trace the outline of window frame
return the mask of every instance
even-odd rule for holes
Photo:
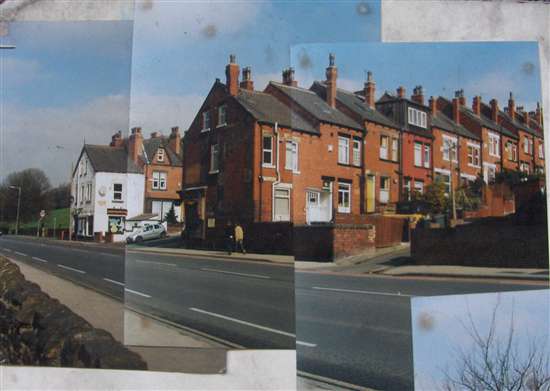
[[[223,104],[218,107],[218,122],[217,127],[227,126],[227,108],[226,104]],[[221,118],[222,116],[221,114],[223,110],[223,122],[221,122]]]
[[[166,153],[164,148],[160,147],[157,150],[156,156],[156,160],[159,162],[163,162],[165,161],[165,157]]]
[[[273,143],[274,139],[273,135],[268,134],[264,134],[262,138],[262,166],[271,168],[274,167],[274,156],[273,151],[274,147]],[[265,142],[266,138],[270,140],[270,149],[266,149],[265,146]],[[265,159],[265,155],[267,151],[270,155],[270,160],[268,163]]]
[[[112,201],[117,202],[123,202],[123,184],[121,183],[113,183],[113,197]],[[116,190],[117,185],[118,186],[120,186],[120,190]],[[120,198],[117,198],[117,194],[118,194]]]
[[[219,149],[219,145],[218,143],[214,143],[210,145],[210,167],[209,174],[215,174],[219,173],[220,153]]]
[[[286,140],[285,147],[285,169],[293,172],[294,173],[299,173],[299,164],[298,160],[299,148],[298,142],[294,140]],[[289,154],[289,145],[293,147],[290,150],[291,154]],[[293,157],[291,161],[289,161],[289,157]]]
[[[411,125],[425,129],[427,129],[427,113],[422,110],[417,109],[413,107],[408,107],[408,124]]]
[[[390,141],[391,141],[391,161],[396,162],[400,161],[399,160],[399,139],[395,137],[392,137]]]
[[[362,143],[361,139],[353,138],[352,141],[352,165],[357,167],[361,167],[361,159]]]
[[[350,137],[339,135],[338,138],[338,164],[349,165],[350,163]],[[345,148],[345,153],[342,152],[342,148]],[[345,157],[345,160],[342,160],[342,157]]]
[[[380,137],[379,158],[383,160],[390,160],[389,152],[390,148],[390,143],[391,139],[390,136],[385,135],[381,135]],[[385,156],[383,156],[383,151],[385,151]],[[385,146],[384,148],[384,140],[386,141]]]
[[[152,189],[155,190],[167,190],[167,173],[163,171],[153,171],[152,180]],[[155,186],[155,182],[156,180],[157,184]]]
[[[414,143],[414,165],[417,167],[423,167],[423,143],[416,141]]]
[[[488,132],[489,144],[489,156],[500,158],[500,136],[497,134],[490,132]],[[493,151],[493,146],[495,150],[495,152],[493,152]]]
[[[338,213],[344,213],[349,214],[351,213],[352,199],[352,184],[345,182],[338,182],[338,188],[337,209]],[[347,207],[345,204],[346,194],[347,196]]]
[[[273,221],[291,221],[291,188],[287,187],[277,186],[273,186],[273,206],[272,204],[273,211]],[[287,200],[288,210],[288,216],[280,214],[277,214],[276,206],[277,204],[277,199],[282,199]],[[281,191],[286,193],[286,196],[282,196],[277,193],[277,191]]]
[[[391,190],[391,178],[388,176],[380,176],[379,185],[379,202],[383,204],[386,204],[390,202]],[[387,193],[387,201],[382,201],[382,192]],[[383,184],[387,184],[387,187],[384,187]]]
[[[211,130],[211,114],[209,110],[207,110],[202,113],[202,127],[201,132],[206,132]],[[207,121],[208,123],[208,127],[206,127]],[[208,118],[208,122],[207,120]]]

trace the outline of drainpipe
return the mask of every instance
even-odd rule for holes
[[[279,139],[278,122],[275,122],[274,131],[276,138],[276,180],[272,185],[272,221],[274,221],[275,214],[274,213],[275,188],[275,186],[279,184],[280,182],[279,160]]]

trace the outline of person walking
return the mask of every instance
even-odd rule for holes
[[[231,221],[227,221],[225,229],[226,249],[229,255],[231,255],[233,250],[234,244],[234,229],[233,229]]]
[[[246,250],[244,248],[244,232],[242,227],[238,222],[235,228],[235,236],[236,250],[239,248],[242,254],[246,254]]]

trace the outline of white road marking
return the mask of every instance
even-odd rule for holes
[[[342,289],[333,288],[321,287],[312,287],[312,289],[321,290],[333,291],[351,293],[359,293],[363,294],[380,295],[388,296],[409,297],[414,297],[414,295],[410,295],[398,293],[387,293],[383,292],[367,291],[362,290]]]
[[[121,282],[117,281],[107,278],[103,278],[104,280],[112,283],[115,284],[122,286],[125,286],[125,284]]]
[[[125,291],[141,296],[147,298],[151,298],[151,296],[134,290],[127,288],[125,288]]]
[[[82,270],[78,269],[77,269],[60,264],[56,265],[61,268],[76,272],[83,274],[86,274],[86,272]]]
[[[223,315],[207,311],[193,307],[188,308],[192,311],[197,312],[219,318],[241,324],[245,325],[266,331],[279,334],[295,339],[296,335],[291,333],[259,325],[241,320]],[[310,343],[301,341],[296,341],[296,344],[309,347],[315,347],[318,345]]]
[[[8,248],[4,248],[4,250],[8,252],[12,252],[12,250]]]
[[[176,264],[170,263],[157,262],[153,261],[149,261],[137,259],[136,258],[135,262],[140,263],[155,264],[159,265],[172,266],[176,267]]]
[[[220,273],[236,275],[250,277],[266,279],[270,279],[270,277],[269,276],[254,274],[243,273],[227,271],[223,270],[207,268],[201,268],[200,270],[212,272],[216,272]]]
[[[47,263],[48,261],[44,259],[38,257],[34,257],[33,255],[32,259],[40,262]]]
[[[26,254],[21,252],[15,251],[14,250],[15,254],[22,256],[29,256]]]

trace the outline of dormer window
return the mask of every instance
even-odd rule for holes
[[[415,126],[423,128],[427,128],[427,114],[423,111],[410,107],[408,109],[408,123]]]
[[[165,150],[163,148],[159,148],[157,151],[157,161],[160,162],[164,162],[165,156]]]
[[[211,126],[211,116],[209,111],[207,111],[202,113],[203,126],[202,131],[203,132],[209,131]]]

